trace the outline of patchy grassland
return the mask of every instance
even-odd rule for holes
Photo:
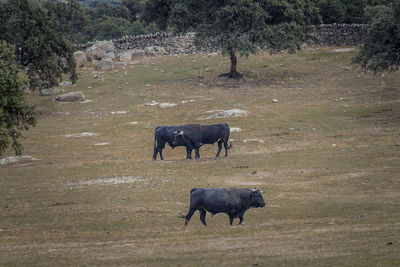
[[[72,266],[83,265],[102,266],[203,265],[272,266],[276,265],[365,266],[400,266],[400,73],[375,75],[346,68],[356,52],[330,53],[328,47],[289,55],[260,54],[239,61],[239,70],[245,75],[240,81],[217,77],[228,68],[228,60],[218,55],[142,58],[123,69],[95,74],[90,67],[81,71],[78,83],[65,91],[82,90],[91,103],[57,103],[50,97],[34,97],[40,116],[37,127],[25,133],[24,153],[40,160],[0,165],[0,266]],[[215,160],[216,146],[202,146],[200,160],[185,161],[185,148],[164,149],[165,162],[152,161],[154,128],[160,125],[227,122],[232,127],[240,127],[243,132],[230,134],[234,141],[229,157]],[[227,215],[208,216],[208,227],[201,226],[197,212],[186,229],[180,215],[188,212],[189,190],[194,187],[260,187],[265,190],[266,208],[248,210],[242,226],[230,226]],[[248,110],[248,117],[210,120],[197,120],[212,110],[225,110],[235,108]],[[178,103],[175,107],[163,109],[158,106],[143,106],[152,101]],[[82,132],[97,133],[91,137],[65,137]],[[242,142],[246,139],[259,139],[265,142]],[[110,114],[116,111],[127,111],[127,114]],[[189,104],[180,101],[195,100]]]

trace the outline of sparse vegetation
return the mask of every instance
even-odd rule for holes
[[[388,73],[384,77],[347,68],[357,52],[331,53],[329,48],[320,48],[291,55],[263,53],[243,60],[241,66],[243,80],[233,80],[216,77],[222,67],[230,64],[221,56],[202,55],[135,59],[126,69],[109,72],[94,72],[90,66],[80,72],[81,80],[65,91],[80,90],[93,102],[64,104],[53,101],[51,97],[33,97],[38,106],[38,126],[28,132],[23,140],[24,154],[36,158],[0,165],[0,265],[9,266],[69,266],[73,265],[110,266],[204,265],[267,266],[295,265],[318,266],[342,265],[361,266],[395,266],[400,264],[399,248],[400,228],[399,219],[400,165],[399,136],[400,130],[399,73]],[[186,160],[184,147],[163,150],[166,161],[152,161],[154,128],[159,125],[191,123],[227,122],[232,127],[240,127],[242,132],[232,133],[233,146],[227,159],[214,160],[216,146],[202,146],[200,160]],[[260,187],[265,191],[266,208],[249,210],[242,226],[229,227],[226,216],[208,217],[208,227],[203,227],[196,212],[188,228],[179,216],[187,212],[191,187]],[[248,117],[226,119],[198,120],[213,111],[226,109],[239,108],[248,111]],[[168,109],[143,104],[153,101],[179,104]],[[97,135],[69,135],[87,132]],[[245,139],[261,140],[244,143]]]

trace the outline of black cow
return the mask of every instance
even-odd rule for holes
[[[153,160],[156,160],[158,152],[162,161],[163,159],[162,151],[165,147],[165,143],[169,143],[168,144],[172,149],[175,147],[181,146],[185,146],[185,144],[183,140],[178,140],[174,145],[174,139],[176,134],[174,132],[180,131],[184,129],[190,125],[184,125],[180,126],[162,126],[156,127],[155,131],[154,142],[154,147]],[[191,150],[186,149],[187,153],[187,158],[191,158]],[[190,156],[189,154],[190,151]]]
[[[203,224],[206,225],[206,210],[213,215],[220,213],[226,213],[229,217],[231,226],[232,225],[234,218],[240,218],[239,225],[242,223],[244,214],[251,207],[257,208],[266,206],[262,196],[262,192],[258,189],[233,188],[229,189],[219,188],[192,188],[190,195],[190,206],[189,211],[185,217],[185,225],[187,225],[190,219],[197,209],[200,213],[200,219]]]
[[[181,144],[183,140],[187,149],[191,150],[195,149],[195,159],[200,158],[199,149],[202,145],[207,144],[213,144],[218,142],[218,151],[215,157],[219,157],[220,152],[222,148],[222,144],[224,144],[225,152],[225,157],[229,156],[228,155],[228,151],[231,147],[231,143],[228,148],[228,143],[230,131],[229,125],[225,123],[222,124],[204,125],[195,124],[191,125],[187,125],[184,129],[176,131],[176,134],[173,143],[174,145]]]

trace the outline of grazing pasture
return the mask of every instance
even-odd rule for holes
[[[245,76],[238,81],[217,76],[229,69],[229,59],[216,55],[169,56],[134,59],[127,67],[105,72],[95,72],[91,66],[79,71],[80,79],[75,86],[61,88],[63,92],[83,91],[88,101],[77,103],[62,103],[53,101],[54,97],[31,96],[38,106],[38,126],[25,133],[23,159],[0,164],[0,266],[157,266],[161,265],[204,266],[227,265],[232,266],[310,266],[400,266],[400,72],[378,75],[361,72],[349,64],[356,51],[332,52],[330,48],[320,48],[292,54],[271,55],[266,53],[239,60],[238,70]],[[248,210],[243,225],[230,226],[227,215],[207,216],[208,227],[202,225],[197,211],[186,228],[181,217],[188,212],[190,192],[193,187],[225,187],[262,188],[266,207]],[[187,161],[185,147],[167,148],[163,150],[164,161],[153,161],[154,128],[161,125],[180,125],[189,123],[211,124],[226,123],[236,130],[231,132],[232,147],[227,158],[214,159],[218,146],[205,145],[200,148],[201,159]],[[234,109],[245,111],[242,116],[204,119],[220,112]],[[12,156],[11,149],[5,156]]]

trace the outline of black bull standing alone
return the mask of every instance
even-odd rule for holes
[[[203,224],[207,225],[205,220],[207,211],[213,215],[219,213],[226,213],[229,217],[231,226],[235,218],[239,218],[239,225],[242,223],[245,212],[252,207],[256,208],[266,206],[262,196],[262,192],[258,189],[232,188],[228,189],[222,188],[193,188],[190,193],[190,206],[189,211],[186,216],[182,217],[186,219],[185,224],[186,226],[190,219],[195,212],[195,211],[199,210],[200,214],[200,219]]]
[[[211,144],[218,143],[218,151],[215,157],[219,157],[223,143],[225,150],[225,157],[229,156],[228,155],[228,151],[231,147],[231,143],[229,147],[228,145],[230,130],[229,125],[225,123],[220,124],[204,125],[195,124],[186,126],[182,129],[175,132],[175,137],[173,143],[174,146],[184,143],[189,154],[190,151],[190,159],[191,157],[191,152],[194,148],[196,154],[195,159],[200,158],[199,148],[205,144]]]

